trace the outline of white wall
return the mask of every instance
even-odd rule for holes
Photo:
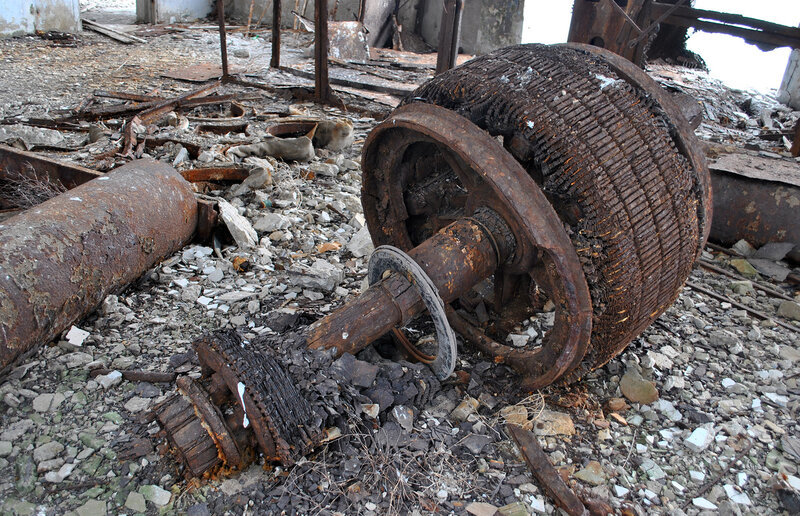
[[[33,32],[37,30],[47,31],[51,30],[74,33],[80,31],[80,15],[79,0],[0,0],[0,36],[15,36]]]
[[[212,0],[137,0],[136,5],[137,21],[141,23],[153,23],[190,22],[206,18],[212,12]],[[228,6],[226,3],[226,15]]]

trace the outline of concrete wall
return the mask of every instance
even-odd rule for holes
[[[0,0],[0,36],[4,37],[15,36],[34,32],[38,30],[47,31],[51,30],[74,33],[81,31],[79,0]]]
[[[212,0],[136,0],[137,23],[157,23],[190,22],[206,18],[211,12],[214,6]],[[229,8],[227,2],[225,7]]]
[[[226,12],[230,20],[237,23],[246,23],[248,16],[251,0],[232,0],[232,8],[229,9],[230,1],[226,3]],[[272,22],[273,0],[255,0],[253,12],[253,23],[261,18],[262,25],[271,26]],[[359,9],[359,0],[339,0],[335,19],[340,21],[347,20],[355,20]],[[281,9],[281,27],[286,28],[292,28],[295,18],[291,11],[295,9],[295,0],[282,0]],[[307,18],[314,20],[314,0],[300,0],[297,11]],[[329,0],[329,10],[332,10],[334,2]],[[302,11],[305,3],[306,10]]]
[[[462,21],[460,49],[467,54],[484,54],[501,47],[520,43],[522,37],[524,6],[525,0],[499,0],[490,2],[466,0]],[[421,16],[416,16],[417,22],[416,32],[420,34],[426,42],[434,48],[438,47],[439,28],[441,20],[442,0],[418,0],[415,10],[422,10]],[[414,25],[406,25],[412,18],[411,7],[407,6],[401,13],[400,19],[407,31]]]
[[[791,53],[787,67],[778,93],[778,101],[789,106],[796,110],[800,110],[800,49],[794,49]]]

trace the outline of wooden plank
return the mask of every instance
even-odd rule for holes
[[[118,31],[109,27],[81,17],[81,21],[84,27],[90,30],[97,32],[117,41],[124,44],[142,43],[146,43],[146,40],[135,36]]]

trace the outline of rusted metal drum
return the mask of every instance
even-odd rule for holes
[[[484,205],[503,215],[517,242],[517,254],[494,273],[494,293],[485,300],[492,313],[483,330],[497,341],[483,348],[509,363],[530,380],[527,387],[540,387],[557,380],[573,380],[613,358],[674,302],[702,249],[710,228],[711,200],[709,173],[686,120],[664,91],[642,71],[613,53],[583,45],[523,45],[497,50],[440,75],[419,88],[369,136],[364,149],[362,202],[373,242],[410,250],[458,217],[466,217]],[[499,344],[512,326],[542,307],[542,292],[556,305],[555,325],[542,342],[520,349]]]
[[[56,337],[72,323],[91,312],[105,297],[132,282],[160,260],[178,250],[193,236],[197,223],[197,204],[190,185],[170,166],[156,161],[143,159],[131,163],[75,188],[0,223],[0,373],[13,363],[17,357]]]

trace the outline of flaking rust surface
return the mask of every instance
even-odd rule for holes
[[[74,321],[90,312],[109,294],[133,281],[159,260],[182,246],[193,235],[197,216],[196,201],[189,185],[168,166],[144,159],[126,166],[106,177],[96,179],[9,219],[0,225],[0,245],[4,250],[0,263],[0,369],[8,366],[19,355],[54,338]]]

